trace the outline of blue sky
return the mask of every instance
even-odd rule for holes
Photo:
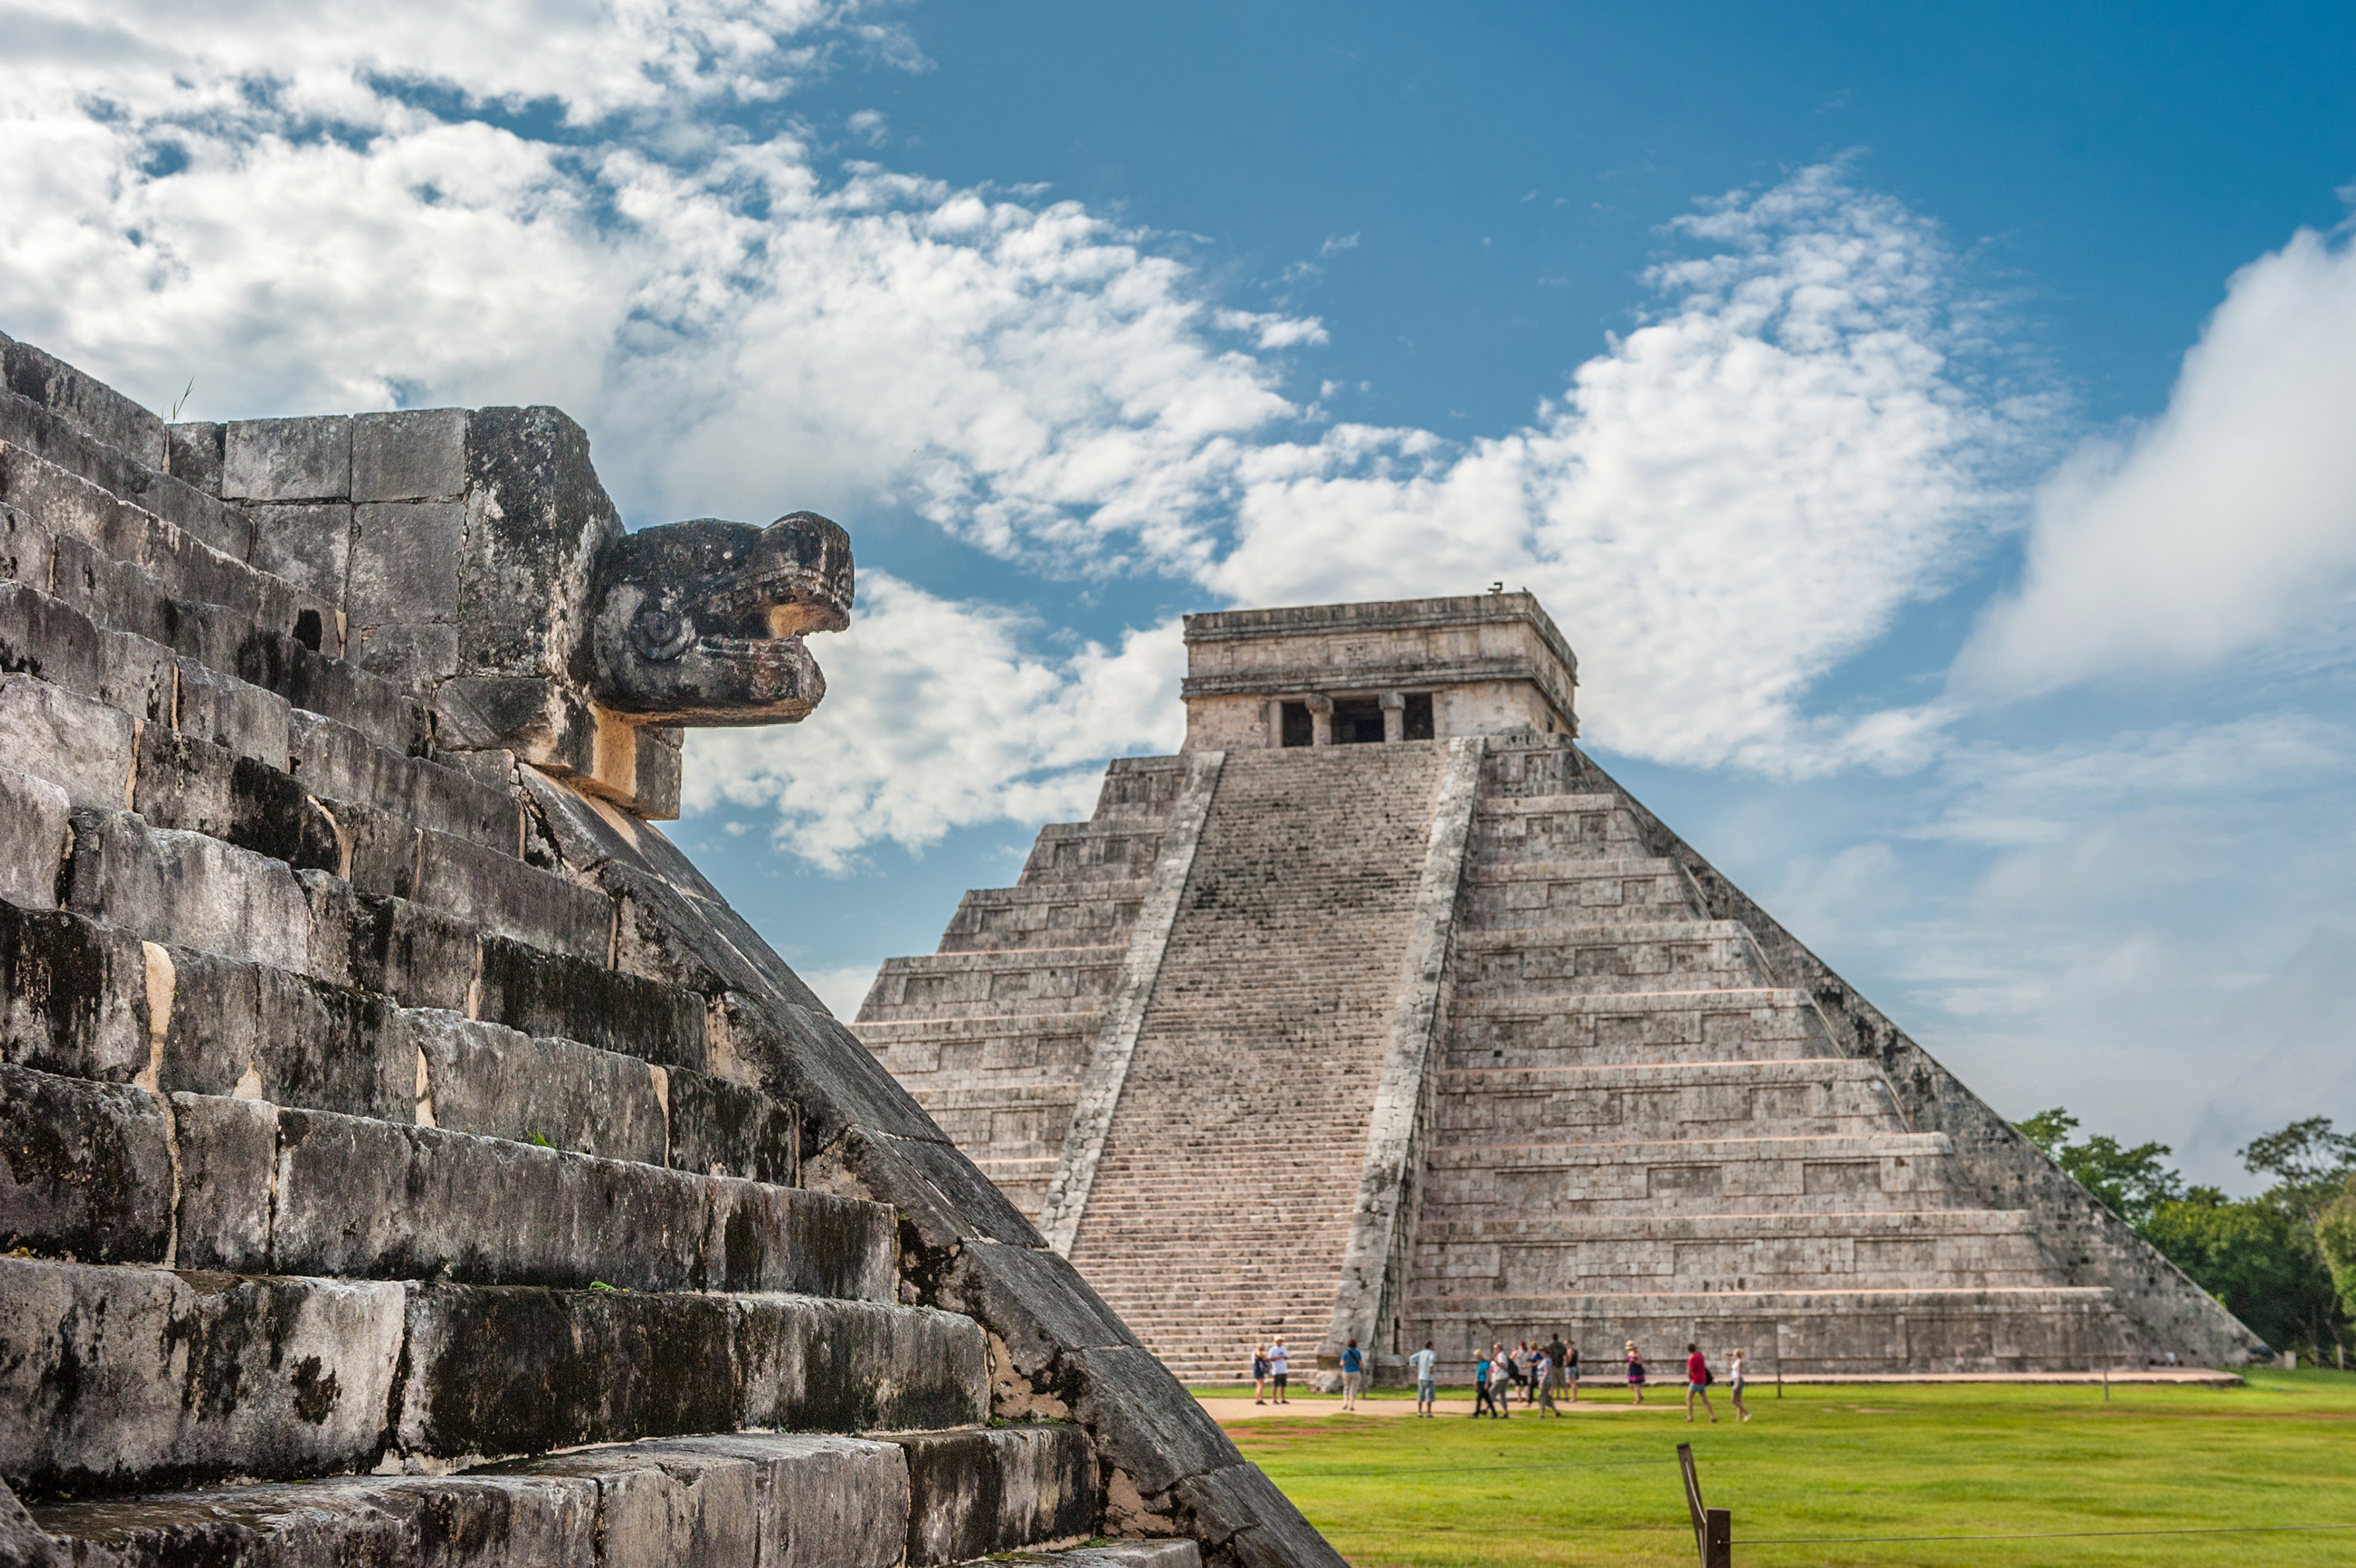
[[[2008,1115],[2065,1102],[2097,1128],[2171,1143],[2191,1174],[2236,1185],[2235,1145],[2298,1114],[2356,1115],[2350,593],[2356,581],[2356,274],[2345,227],[2356,181],[2356,35],[2340,6],[930,6],[742,0],[579,5],[0,0],[15,91],[0,110],[0,322],[164,408],[193,376],[193,417],[529,400],[573,411],[633,522],[819,508],[851,528],[862,570],[861,620],[817,647],[834,694],[799,728],[698,739],[681,839],[795,962],[846,1009],[880,957],[930,949],[960,889],[1010,880],[1037,822],[1084,813],[1104,757],[1175,744],[1176,615],[1198,607],[1476,589],[1499,575],[1538,590],[1582,655],[1589,740],[1622,779]]]

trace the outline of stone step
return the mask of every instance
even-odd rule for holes
[[[476,1462],[582,1445],[751,1428],[841,1432],[975,1425],[990,1412],[984,1332],[969,1319],[921,1308],[783,1294],[654,1294],[228,1275],[0,1258],[0,1398],[21,1417],[0,1425],[0,1472],[43,1494],[112,1492],[246,1477],[278,1479],[350,1473],[386,1463]]]
[[[1976,1290],[1807,1290],[1785,1292],[1634,1292],[1408,1303],[1398,1338],[1401,1348],[1433,1340],[1443,1381],[1470,1381],[1473,1348],[1560,1334],[1582,1347],[1586,1380],[1609,1384],[1622,1380],[1622,1346],[1635,1339],[1660,1395],[1681,1396],[1683,1346],[1699,1341],[1723,1384],[1730,1351],[1744,1348],[1751,1377],[1840,1372],[1989,1372],[2074,1369],[2117,1361],[2127,1352],[2126,1335],[2113,1292],[2100,1287]],[[1377,1374],[1395,1381],[1404,1355],[1378,1357]]]
[[[272,846],[294,856],[291,860],[242,848],[206,832],[155,827],[135,812],[82,809],[75,814],[71,857],[65,865],[66,908],[155,940],[332,978],[337,968],[339,915],[358,897],[399,898],[491,936],[509,939],[552,955],[603,964],[612,951],[615,912],[612,900],[565,877],[446,835],[417,831],[412,859],[398,852],[362,874],[373,886],[357,885],[312,862],[340,855],[335,836],[302,832]]]
[[[1098,1513],[1093,1481],[1060,1473],[1074,1428],[1040,1426],[878,1440],[815,1434],[756,1433],[647,1440],[444,1477],[358,1477],[49,1505],[31,1509],[32,1521],[59,1541],[128,1568],[199,1561],[230,1568],[316,1562],[373,1565],[433,1562],[564,1568],[883,1568],[966,1560],[931,1554],[989,1541],[983,1554],[1048,1568],[1201,1568],[1194,1541],[1122,1542],[1056,1552],[1049,1543],[1091,1534]]]
[[[1766,972],[1749,930],[1737,922],[1690,920],[1467,931],[1457,936],[1453,971],[1457,996],[1471,1000],[1514,996],[1732,989],[1757,984]]]
[[[256,549],[270,553],[271,531],[256,538],[255,516],[123,458],[12,393],[0,393],[0,450],[18,458],[0,483],[0,507],[14,508],[10,547],[0,550],[0,575],[69,600],[112,632],[135,636],[274,692],[295,705],[351,726],[395,753],[423,753],[431,739],[426,710],[395,682],[338,657],[343,622],[332,602],[246,560]]]
[[[1141,817],[1166,819],[1172,811],[1183,781],[1187,762],[1183,756],[1114,758],[1108,763],[1091,821]]]
[[[0,1123],[13,1183],[0,1225],[0,1245],[54,1258],[155,1263],[227,1273],[453,1281],[466,1284],[790,1293],[881,1301],[891,1299],[896,1254],[893,1216],[887,1207],[779,1186],[609,1159],[476,1134],[214,1096],[168,1095],[0,1066]]]
[[[1019,880],[1022,886],[1134,882],[1148,879],[1162,842],[1162,829],[1159,821],[1117,816],[1099,822],[1043,825]]]
[[[1717,1138],[1606,1144],[1454,1144],[1430,1150],[1424,1211],[1427,1222],[1480,1219],[1545,1208],[1566,1214],[1722,1212],[1729,1202],[1771,1201],[1793,1213],[1968,1206],[1945,1133],[1753,1139]],[[1935,1201],[1953,1193],[1952,1205]]]
[[[1487,996],[1458,994],[1451,1007],[1450,1036],[1439,1065],[1445,1070],[1515,1068],[1634,1066],[1657,1063],[1783,1059],[1834,1054],[1823,1020],[1802,992],[1751,987],[1732,989]]]
[[[1458,916],[1465,929],[1505,930],[1560,925],[1699,919],[1700,912],[1683,873],[1673,861],[1646,857],[1608,857],[1581,862],[1496,862],[1469,865]]]
[[[859,1014],[863,1022],[879,1023],[918,1018],[968,1017],[1100,1009],[1118,982],[1127,949],[1119,945],[1026,951],[950,952],[885,960]]]
[[[1905,1122],[1885,1079],[1873,1062],[1837,1059],[1447,1071],[1439,1074],[1430,1134],[1435,1145],[1536,1140],[1572,1143],[1736,1135],[1760,1137],[1826,1136],[1906,1132]]]
[[[1050,884],[967,891],[947,928],[938,950],[945,953],[1027,949],[1061,949],[1124,944],[1149,885],[1135,881],[1100,884]]]
[[[148,1073],[162,1089],[227,1094],[247,1088],[284,1103],[389,1118],[415,1104],[421,1051],[430,1072],[447,1071],[449,1114],[498,1135],[541,1131],[585,1149],[643,1152],[648,1133],[630,1130],[636,1101],[616,1101],[611,1127],[583,1100],[651,1063],[664,1069],[678,1106],[665,1136],[701,1164],[716,1144],[744,1135],[749,1165],[734,1173],[773,1176],[789,1162],[789,1133],[750,1090],[709,1075],[708,1011],[701,996],[477,932],[401,900],[316,901],[309,961],[294,968],[149,941],[73,912],[0,904],[0,1058],[62,1075],[120,1082]],[[396,1031],[406,1001],[427,1012],[473,1007],[492,1031],[444,1047]],[[523,1037],[580,1046],[548,1058],[523,1044]],[[568,1075],[532,1090],[515,1076],[550,1069]]]
[[[908,1568],[969,1562],[1029,1546],[1076,1543],[1095,1535],[1104,1507],[1096,1458],[1083,1429],[1069,1424],[1041,1424],[887,1435],[905,1454],[910,1487],[905,1556]]]

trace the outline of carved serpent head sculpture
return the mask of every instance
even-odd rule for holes
[[[815,513],[796,512],[764,528],[707,518],[649,528],[606,542],[596,556],[587,640],[596,701],[616,711],[663,724],[694,726],[751,725],[800,720],[823,700],[825,678],[803,643],[805,633],[847,628],[855,588],[852,552],[845,530]]]

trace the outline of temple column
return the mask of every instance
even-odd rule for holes
[[[1312,746],[1322,747],[1333,745],[1332,719],[1333,705],[1331,697],[1313,694],[1307,697],[1306,703],[1311,714],[1312,730]]]
[[[1383,723],[1383,739],[1386,744],[1397,744],[1404,739],[1405,693],[1395,691],[1387,691],[1380,693],[1378,699]]]

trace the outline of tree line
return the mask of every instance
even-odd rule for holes
[[[2057,1106],[2015,1124],[2066,1172],[2276,1350],[2296,1350],[2306,1359],[2331,1362],[2349,1343],[2351,1321],[2356,1321],[2356,1133],[2338,1133],[2328,1117],[2309,1117],[2253,1141],[2237,1154],[2247,1171],[2271,1183],[2259,1196],[2236,1200],[2212,1186],[2185,1186],[2179,1172],[2166,1164],[2173,1150],[2158,1142],[2127,1147],[2101,1133],[2076,1139],[2080,1120]]]

